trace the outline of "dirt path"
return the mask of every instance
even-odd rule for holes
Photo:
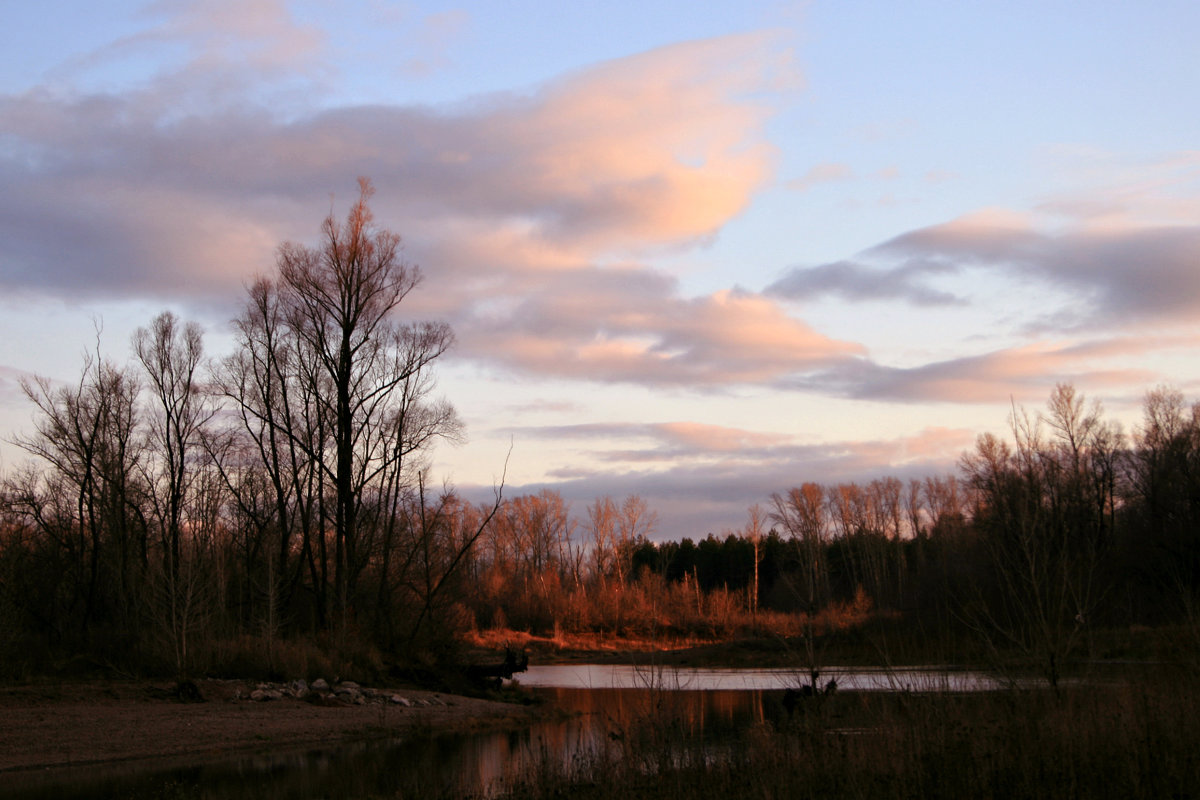
[[[159,761],[163,763],[217,760],[252,751],[338,743],[367,737],[471,730],[485,727],[526,724],[536,713],[529,708],[486,700],[405,689],[374,692],[365,689],[360,704],[351,696],[327,693],[316,703],[288,696],[262,701],[249,699],[256,686],[245,681],[196,681],[204,702],[182,702],[171,693],[175,685],[126,682],[0,687],[0,781],[33,771],[84,765]]]

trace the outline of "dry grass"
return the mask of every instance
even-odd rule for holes
[[[500,626],[469,630],[460,635],[460,640],[468,647],[495,651],[507,647],[523,648],[542,655],[644,653],[678,650],[747,639],[791,640],[813,631],[823,635],[855,629],[880,618],[864,595],[859,595],[853,602],[828,606],[810,621],[805,615],[771,611],[750,612],[741,607],[720,602],[723,593],[717,591],[708,598],[702,614],[669,607],[660,607],[656,614],[629,612],[631,618],[643,619],[641,623],[621,626],[572,628],[559,624],[547,635]]]

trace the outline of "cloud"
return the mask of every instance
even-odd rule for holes
[[[834,393],[853,398],[914,402],[995,403],[1014,396],[1017,400],[1043,399],[1056,383],[1066,381],[1082,386],[1145,386],[1160,377],[1147,368],[1113,366],[1111,358],[1177,348],[1195,347],[1196,337],[1164,339],[1127,337],[1108,340],[1063,343],[1043,342],[936,362],[909,368],[889,367],[865,359],[839,363],[826,371],[796,379],[790,388]]]
[[[773,153],[760,131],[770,108],[750,95],[775,84],[780,53],[768,35],[743,35],[673,46],[581,70],[528,95],[490,97],[451,109],[392,106],[342,107],[283,117],[224,98],[185,118],[159,104],[154,90],[80,96],[40,89],[0,98],[0,208],[10,223],[4,233],[10,247],[0,277],[5,288],[73,289],[84,292],[158,295],[162,288],[155,277],[165,268],[190,291],[236,291],[246,276],[270,267],[269,241],[310,236],[328,206],[328,192],[366,173],[379,187],[377,215],[407,235],[417,252],[439,248],[439,238],[452,231],[517,240],[523,250],[558,250],[578,262],[706,240],[744,207],[773,170]],[[169,30],[193,31],[198,14],[182,11]],[[193,64],[161,81],[200,81]],[[240,21],[231,31],[250,35],[260,27]],[[252,76],[262,60],[254,51],[244,63]],[[473,262],[471,269],[490,270],[491,264]],[[247,236],[265,244],[247,249]],[[211,252],[225,253],[215,265]]]
[[[784,185],[791,190],[806,191],[813,186],[822,183],[843,181],[853,177],[853,171],[848,165],[841,163],[824,163],[813,166],[803,177],[789,181]]]
[[[739,291],[724,291],[696,298],[681,297],[674,280],[641,270],[591,269],[545,276],[490,320],[477,317],[459,326],[465,347],[472,357],[518,372],[588,380],[715,388],[734,384],[769,382],[861,354],[860,346],[831,339],[790,317],[768,297]]]
[[[853,301],[897,300],[917,306],[988,305],[994,288],[1035,282],[1071,300],[1069,305],[1038,317],[1025,316],[1027,332],[1072,332],[1190,322],[1200,311],[1200,224],[1149,224],[1132,219],[1130,206],[1117,203],[1124,215],[1119,220],[1106,211],[1100,220],[1096,209],[1105,203],[1101,196],[1070,202],[1063,197],[1041,207],[1041,215],[1023,214],[994,208],[904,233],[868,249],[851,260],[793,268],[764,290],[767,295],[795,300],[834,296]],[[939,287],[938,280],[953,279],[961,286],[969,276],[986,278],[989,289],[974,298]],[[1084,215],[1085,219],[1051,227],[1045,212],[1065,213],[1069,209]]]
[[[790,435],[686,421],[661,423],[604,423],[552,426],[526,427],[510,432],[513,436],[555,439],[579,439],[601,441],[640,439],[647,440],[651,446],[640,450],[607,450],[598,454],[602,460],[665,461],[693,458],[707,458],[715,455],[754,458],[791,443],[793,439]]]
[[[674,45],[583,69],[528,93],[483,97],[452,107],[350,106],[277,113],[249,101],[258,93],[207,91],[234,64],[268,84],[293,43],[308,60],[320,52],[320,37],[293,23],[278,0],[257,0],[243,17],[218,0],[197,3],[163,2],[154,9],[165,21],[112,47],[123,53],[164,41],[184,45],[184,64],[133,90],[92,94],[38,88],[0,100],[0,287],[11,293],[194,301],[238,298],[247,279],[271,270],[274,247],[285,239],[310,240],[331,203],[328,192],[363,174],[374,179],[376,217],[405,235],[408,258],[427,266],[426,290],[414,296],[417,311],[447,316],[458,328],[464,357],[492,360],[505,369],[599,379],[706,385],[758,380],[855,351],[790,318],[770,299],[734,290],[687,298],[670,279],[636,263],[639,256],[706,242],[745,207],[774,171],[774,153],[762,130],[771,109],[765,97],[795,86],[796,71],[778,35],[745,34]],[[194,87],[186,115],[160,102],[178,83]]]
[[[119,91],[134,99],[139,109],[162,120],[204,115],[214,108],[268,102],[275,104],[313,96],[314,90],[326,87],[333,70],[324,62],[328,44],[324,31],[295,21],[284,0],[159,0],[146,6],[139,16],[148,23],[144,29],[71,59],[50,72],[48,85],[65,96],[91,96]]]
[[[918,304],[950,302],[952,296],[914,281],[919,276],[955,275],[976,269],[999,277],[1033,279],[1070,294],[1079,305],[1060,320],[1073,327],[1105,328],[1140,323],[1190,319],[1200,311],[1200,225],[1130,225],[1073,227],[1063,230],[1042,230],[1028,217],[993,210],[905,233],[862,253],[862,261],[887,264],[876,268],[848,262],[792,270],[767,290],[780,296],[803,297],[830,291],[855,299],[894,298]]]
[[[334,70],[324,33],[294,20],[282,0],[169,2],[154,5],[149,27],[58,72],[54,84],[0,97],[0,290],[13,294],[236,304],[249,277],[272,270],[274,247],[283,240],[311,241],[325,212],[345,209],[355,175],[375,180],[377,218],[406,236],[406,256],[426,268],[427,282],[411,299],[413,312],[448,318],[460,336],[458,355],[515,374],[710,390],[747,383],[870,397],[973,398],[1039,383],[1066,363],[1053,346],[995,352],[903,369],[874,363],[863,346],[826,335],[788,313],[783,301],[827,296],[945,308],[975,301],[959,285],[977,272],[1008,280],[1044,282],[1078,299],[1055,318],[1027,322],[1074,331],[1192,318],[1200,308],[1200,229],[1174,217],[1172,224],[1095,214],[1052,228],[1039,216],[985,212],[904,233],[846,260],[793,269],[761,293],[733,288],[689,297],[674,278],[644,265],[657,254],[708,243],[772,181],[777,159],[764,129],[774,107],[799,81],[787,43],[775,33],[761,32],[687,42],[588,67],[526,92],[479,97],[448,107],[331,104],[325,89]],[[166,49],[165,68],[133,86],[103,88],[93,73]],[[1118,196],[1120,207],[1143,201],[1158,187],[1180,188],[1159,176]],[[846,164],[815,165],[800,182],[843,179],[853,173]],[[1128,374],[1071,361],[1075,374],[1121,380]],[[1159,170],[1195,170],[1195,158],[1182,158]],[[448,36],[462,18],[446,19]],[[1058,197],[1054,215],[1071,206]]]
[[[895,272],[930,263],[952,264],[995,272],[1016,272],[1066,290],[1086,306],[1087,326],[1108,327],[1140,322],[1188,318],[1200,311],[1200,226],[1192,225],[1073,229],[1061,232],[1042,232],[1027,223],[989,217],[970,217],[904,234],[871,250],[871,255],[901,260]]]
[[[647,464],[645,474],[657,474],[664,464],[671,473],[717,464],[733,467],[770,465],[777,475],[817,466],[827,475],[856,480],[881,465],[900,468],[913,464],[951,463],[973,441],[974,431],[932,426],[909,436],[886,440],[843,441],[814,444],[801,442],[795,435],[759,431],[687,421],[664,423],[599,423],[553,426],[535,426],[510,429],[508,433],[518,439],[584,440],[595,442],[600,446],[593,454],[599,461],[618,464],[627,469],[630,463]],[[557,474],[562,479],[595,471],[570,467]],[[645,446],[634,449],[611,444],[641,439]]]
[[[952,265],[932,262],[914,262],[896,269],[879,269],[851,261],[842,261],[813,267],[795,267],[765,289],[764,294],[794,300],[814,299],[821,296],[832,295],[855,301],[880,300],[900,300],[919,306],[962,305],[965,301],[954,294],[936,289],[923,283],[920,278],[955,273],[956,269]]]
[[[761,433],[735,428],[690,422],[663,423],[657,427],[666,439],[675,441],[681,446],[700,449],[712,452],[739,452],[748,449],[757,449],[774,446],[786,440],[782,435],[770,433]]]

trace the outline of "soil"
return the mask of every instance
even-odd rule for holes
[[[0,785],[23,774],[90,765],[143,762],[164,765],[226,759],[245,752],[331,745],[367,738],[396,737],[525,725],[538,713],[537,709],[514,704],[412,689],[364,690],[365,703],[341,702],[326,694],[318,703],[287,696],[266,701],[249,699],[258,685],[248,681],[200,680],[193,682],[202,700],[179,690],[175,683],[119,682],[50,683],[0,687]]]

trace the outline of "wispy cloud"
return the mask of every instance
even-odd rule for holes
[[[1032,216],[992,209],[902,234],[862,252],[856,259],[810,267],[795,267],[766,289],[768,294],[796,300],[832,294],[850,300],[896,300],[922,306],[964,304],[968,299],[937,287],[937,279],[944,276],[958,277],[973,271],[1001,280],[1038,281],[1073,298],[1070,305],[1046,318],[1028,320],[1029,327],[1048,331],[1105,330],[1147,323],[1187,321],[1200,314],[1200,224],[1097,224],[1093,218],[1089,224],[1052,228]],[[1053,207],[1061,211],[1068,203],[1060,199]]]
[[[823,163],[814,166],[807,171],[802,177],[785,182],[786,188],[801,191],[805,191],[814,186],[823,183],[843,181],[852,178],[855,172],[845,163]]]
[[[1143,367],[1114,366],[1113,357],[1194,347],[1197,339],[1190,337],[1158,338],[1123,337],[1118,339],[1060,343],[1042,342],[906,368],[886,366],[866,360],[841,362],[827,371],[797,379],[790,388],[832,393],[857,398],[915,402],[993,403],[1011,397],[1024,401],[1043,399],[1057,382],[1067,381],[1082,386],[1145,386],[1162,379],[1155,371]]]
[[[868,255],[900,261],[892,272],[898,274],[933,263],[961,269],[974,268],[999,273],[1018,273],[1070,291],[1084,307],[1086,318],[1076,324],[1104,328],[1171,317],[1177,320],[1200,313],[1200,248],[1200,225],[1095,227],[1046,232],[1019,218],[990,215],[977,215],[907,233],[872,249]]]
[[[788,271],[786,275],[766,288],[767,295],[794,300],[812,299],[825,295],[833,295],[855,301],[880,300],[900,300],[920,306],[961,305],[965,300],[949,292],[936,289],[921,280],[925,277],[956,273],[957,269],[950,264],[934,262],[912,262],[898,268],[879,269],[851,261],[841,261],[813,267],[797,267]]]
[[[680,421],[663,423],[601,423],[552,426],[526,427],[511,433],[524,437],[605,441],[640,439],[648,442],[648,446],[640,450],[605,451],[599,454],[602,460],[618,460],[626,458],[636,461],[672,461],[682,458],[706,458],[714,456],[758,457],[777,448],[791,446],[795,438],[789,435],[695,422]]]

